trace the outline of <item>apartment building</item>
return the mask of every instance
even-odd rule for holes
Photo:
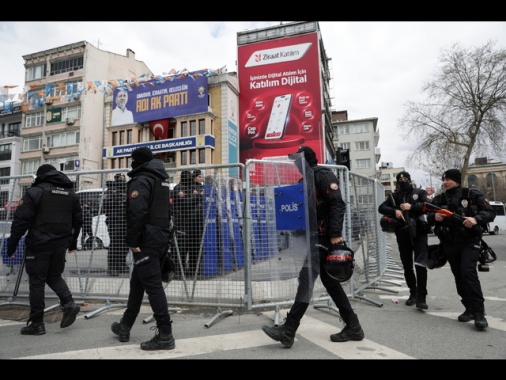
[[[337,150],[340,149],[348,150],[350,161],[350,170],[355,173],[370,178],[377,178],[377,173],[376,166],[379,161],[381,156],[381,152],[378,146],[379,139],[378,118],[372,118],[352,120],[340,120],[343,118],[338,116],[339,113],[334,113],[333,123],[334,133],[333,143]]]
[[[134,52],[128,48],[125,56],[101,50],[86,41],[82,41],[50,49],[24,55],[26,74],[25,89],[29,89],[22,104],[23,118],[21,132],[22,144],[19,155],[21,174],[34,174],[39,166],[45,163],[53,165],[61,171],[94,170],[102,169],[102,149],[104,144],[105,93],[109,88],[110,80],[134,78],[153,75],[144,62],[136,60]],[[29,186],[31,181],[22,181],[21,187]]]
[[[20,156],[22,141],[21,134],[22,114],[20,101],[2,101],[0,104],[0,177],[5,177],[19,175],[21,174]],[[9,192],[15,191],[12,198],[19,199],[21,194],[18,189],[11,189],[8,180],[0,180],[0,210],[4,209],[5,205],[9,198]]]

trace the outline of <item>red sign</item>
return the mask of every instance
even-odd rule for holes
[[[324,133],[321,114],[322,106],[321,75],[320,70],[318,32],[297,36],[238,46],[239,107],[240,123],[240,162],[245,164],[248,159],[259,159],[275,156],[284,156],[296,152],[301,145],[310,146],[316,152],[319,163],[324,163]]]

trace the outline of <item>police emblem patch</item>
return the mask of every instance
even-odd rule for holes
[[[465,208],[467,208],[468,204],[468,200],[467,199],[463,199],[461,202],[462,206]]]
[[[416,201],[418,198],[418,194],[413,194],[412,199]]]
[[[134,198],[138,197],[139,194],[137,190],[135,190],[131,192],[129,198],[133,199]]]
[[[338,190],[339,188],[337,183],[331,183],[330,186],[331,189],[334,190]]]

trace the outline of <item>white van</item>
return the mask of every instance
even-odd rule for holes
[[[493,222],[488,223],[488,231],[490,235],[494,235],[499,233],[499,231],[506,231],[506,216],[505,207],[503,203],[498,201],[489,201],[490,204],[496,213],[496,216]]]

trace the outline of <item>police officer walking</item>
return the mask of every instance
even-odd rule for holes
[[[396,175],[397,188],[378,208],[378,212],[394,219],[396,224],[395,233],[406,282],[411,294],[404,304],[411,306],[416,304],[416,308],[420,310],[429,309],[426,302],[427,290],[427,277],[428,235],[431,226],[425,221],[418,218],[427,216],[422,212],[423,203],[429,201],[425,190],[413,187],[409,172],[403,171]]]
[[[319,247],[318,258],[310,258],[316,264],[311,266],[310,274],[308,266],[304,265],[299,274],[299,284],[294,302],[287,316],[285,323],[281,326],[262,326],[262,330],[272,339],[279,342],[284,346],[289,348],[293,345],[295,334],[308,307],[314,283],[319,275],[322,283],[338,309],[345,326],[340,333],[330,335],[331,342],[345,342],[349,340],[358,341],[364,339],[364,333],[347,295],[339,281],[328,274],[325,268],[325,259],[329,250]],[[318,236],[319,245],[329,248],[334,245],[343,243],[342,230],[346,206],[343,200],[336,176],[330,169],[323,167],[318,167],[316,155],[313,149],[307,146],[301,146],[296,153],[302,153],[306,161],[311,167],[316,189]],[[295,163],[303,175],[301,163],[302,159],[298,154],[288,156],[295,159]]]
[[[45,163],[39,167],[36,173],[37,177],[32,185],[24,194],[21,201],[14,214],[10,237],[8,241],[7,255],[12,257],[16,251],[20,238],[28,231],[25,242],[26,246],[25,265],[29,280],[30,315],[26,326],[21,329],[21,335],[43,335],[46,331],[43,319],[45,306],[45,285],[47,284],[58,296],[63,313],[60,327],[65,328],[73,324],[81,307],[74,302],[71,291],[62,276],[65,266],[65,260],[66,252],[73,253],[77,248],[77,241],[82,225],[82,210],[79,198],[73,189],[73,184],[68,177],[53,166]]]
[[[130,337],[130,331],[139,313],[145,292],[146,292],[156,323],[157,330],[154,337],[149,341],[141,343],[140,348],[144,350],[171,350],[175,348],[175,341],[172,334],[172,322],[169,314],[167,298],[162,282],[160,266],[160,257],[167,248],[170,239],[169,200],[169,189],[168,175],[161,160],[154,158],[150,149],[146,147],[136,148],[132,153],[132,169],[127,175],[132,178],[127,184],[127,225],[126,242],[133,255],[133,269],[130,279],[130,289],[126,309],[120,321],[112,324],[111,329],[114,334],[118,335],[121,342],[128,342]]]
[[[495,213],[485,196],[476,189],[465,189],[461,187],[461,172],[457,169],[448,169],[442,176],[443,186],[446,191],[435,197],[432,203],[437,206],[449,210],[466,219],[461,223],[438,213],[430,213],[427,219],[431,225],[435,225],[434,232],[438,237],[442,245],[443,252],[447,259],[455,279],[456,289],[465,308],[464,312],[458,316],[458,321],[465,322],[473,320],[477,330],[483,330],[489,327],[485,315],[484,299],[477,271],[477,264],[480,256],[481,240],[482,231],[480,225],[484,225],[495,220]]]

